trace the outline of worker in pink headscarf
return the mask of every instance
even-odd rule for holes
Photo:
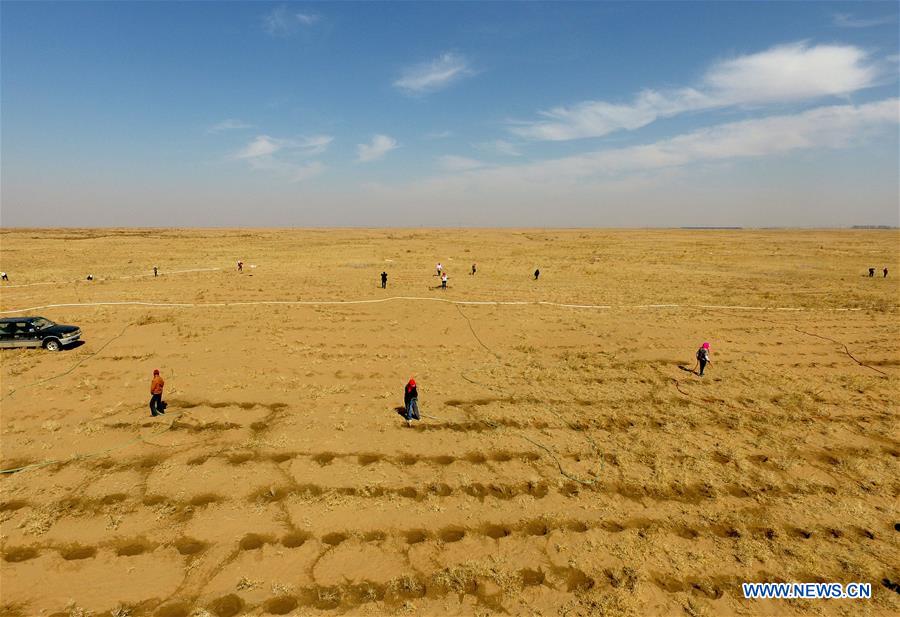
[[[697,365],[699,365],[699,377],[703,376],[706,365],[711,362],[709,355],[710,351],[710,342],[703,342],[701,346],[696,353]]]

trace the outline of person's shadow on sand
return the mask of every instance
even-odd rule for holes
[[[688,372],[695,375],[698,374],[694,370],[683,365],[678,365],[678,368],[686,372]]]
[[[394,409],[398,415],[400,415],[404,422],[406,422],[406,426],[409,427],[411,426],[410,420],[406,418],[406,408],[403,406],[396,406]]]

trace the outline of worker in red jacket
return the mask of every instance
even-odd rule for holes
[[[150,389],[151,397],[149,405],[153,417],[165,413],[166,404],[162,400],[163,389],[165,383],[159,372],[156,368],[153,372],[153,376]]]

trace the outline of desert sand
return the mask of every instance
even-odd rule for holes
[[[444,230],[4,230],[0,236],[0,268],[11,275],[0,291],[3,316],[31,314],[82,327],[84,344],[64,351],[2,351],[2,469],[0,480],[0,614],[23,616],[394,615],[897,615],[900,595],[884,584],[900,582],[900,425],[897,408],[900,379],[900,231],[730,231]],[[746,581],[871,582],[871,600],[744,600],[740,584]],[[422,420],[409,429],[397,413],[405,383],[413,375],[419,384]],[[147,406],[152,369],[166,378],[167,415],[152,419]],[[688,371],[703,340],[712,343],[712,363],[703,379]],[[441,291],[433,266],[440,260],[449,274],[449,289]],[[380,271],[389,272],[388,289],[380,289]]]

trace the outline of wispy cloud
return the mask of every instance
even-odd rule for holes
[[[320,16],[314,13],[298,11],[283,5],[274,8],[263,16],[262,20],[264,29],[269,35],[279,37],[287,37],[297,32],[300,28],[313,25],[320,20]]]
[[[283,147],[283,140],[278,140],[265,135],[260,135],[241,150],[234,156],[239,159],[250,159],[275,153]]]
[[[292,146],[297,149],[301,150],[305,155],[310,156],[318,155],[326,150],[334,140],[334,137],[329,135],[314,135],[316,136],[307,137],[293,142]]]
[[[253,128],[254,125],[246,123],[237,119],[227,119],[206,129],[208,133],[217,133],[230,130],[246,129]]]
[[[850,14],[842,13],[836,13],[832,15],[833,25],[844,28],[865,28],[896,23],[898,20],[898,15],[887,15],[879,17],[869,18],[857,18]]]
[[[403,71],[400,77],[393,82],[394,86],[410,94],[422,94],[436,91],[446,87],[466,76],[474,74],[466,58],[451,52],[441,54],[438,58],[409,67]]]
[[[438,164],[441,169],[452,172],[465,171],[486,167],[484,162],[474,159],[460,156],[450,155],[438,157]]]
[[[317,135],[295,139],[277,138],[266,135],[259,135],[243,148],[234,154],[233,158],[245,161],[252,169],[272,173],[290,182],[299,182],[320,175],[327,168],[318,161],[299,162],[298,159],[306,159],[323,153],[329,146],[334,138],[328,135]]]
[[[700,129],[650,144],[601,150],[579,155],[524,165],[500,167],[480,172],[495,177],[505,176],[511,182],[536,182],[562,178],[576,179],[682,166],[694,163],[784,154],[796,150],[841,148],[850,146],[900,123],[900,100],[894,98],[861,105],[825,106],[790,115],[779,115],[736,122]]]
[[[242,149],[233,156],[239,159],[250,159],[273,154],[281,150],[289,150],[296,154],[307,156],[314,156],[320,154],[326,150],[334,138],[328,135],[319,135],[297,139],[276,138],[266,135],[259,135]]]
[[[836,200],[819,214],[814,208],[829,197],[801,188],[801,203],[810,207],[790,208],[782,204],[799,199],[791,180],[780,178],[768,182],[752,173],[745,188],[779,196],[779,205],[753,203],[750,197],[742,211],[723,207],[719,190],[710,192],[689,178],[707,178],[711,167],[736,166],[742,161],[769,157],[783,159],[801,152],[813,154],[830,149],[863,147],[869,140],[883,140],[895,135],[900,117],[900,101],[894,98],[861,105],[825,106],[798,113],[726,123],[637,146],[608,148],[587,153],[520,165],[495,166],[454,173],[447,172],[394,185],[373,185],[365,196],[385,211],[422,215],[419,204],[430,203],[429,220],[453,213],[442,225],[460,219],[510,225],[546,225],[547,216],[558,222],[566,219],[627,225],[666,224],[736,224],[727,222],[761,208],[766,214],[754,224],[771,224],[772,219],[794,225],[828,219],[838,208]],[[881,212],[887,222],[896,221],[896,188],[887,177],[873,183],[873,200],[879,204],[873,212]],[[821,177],[822,186],[841,186],[841,177]],[[706,204],[702,212],[684,196],[690,196]],[[893,195],[894,210],[884,210]],[[742,199],[739,189],[735,191],[734,200]],[[681,191],[673,191],[682,178]]]
[[[522,156],[522,153],[518,146],[507,141],[498,139],[498,140],[483,142],[474,145],[475,147],[482,151],[505,156],[511,156],[515,157]]]
[[[370,144],[357,144],[358,161],[362,162],[369,162],[381,159],[389,152],[398,147],[397,141],[389,136],[379,134],[374,136]]]
[[[570,107],[560,107],[541,112],[539,120],[513,123],[509,131],[526,139],[555,141],[604,136],[617,130],[633,130],[647,125],[659,119],[687,112],[732,106],[793,102],[849,93],[874,85],[879,73],[859,47],[847,45],[824,45],[810,46],[805,41],[773,47],[758,53],[740,56],[713,64],[706,73],[700,86],[661,91],[647,90],[640,92],[631,103],[613,103],[606,101],[586,101]]]

